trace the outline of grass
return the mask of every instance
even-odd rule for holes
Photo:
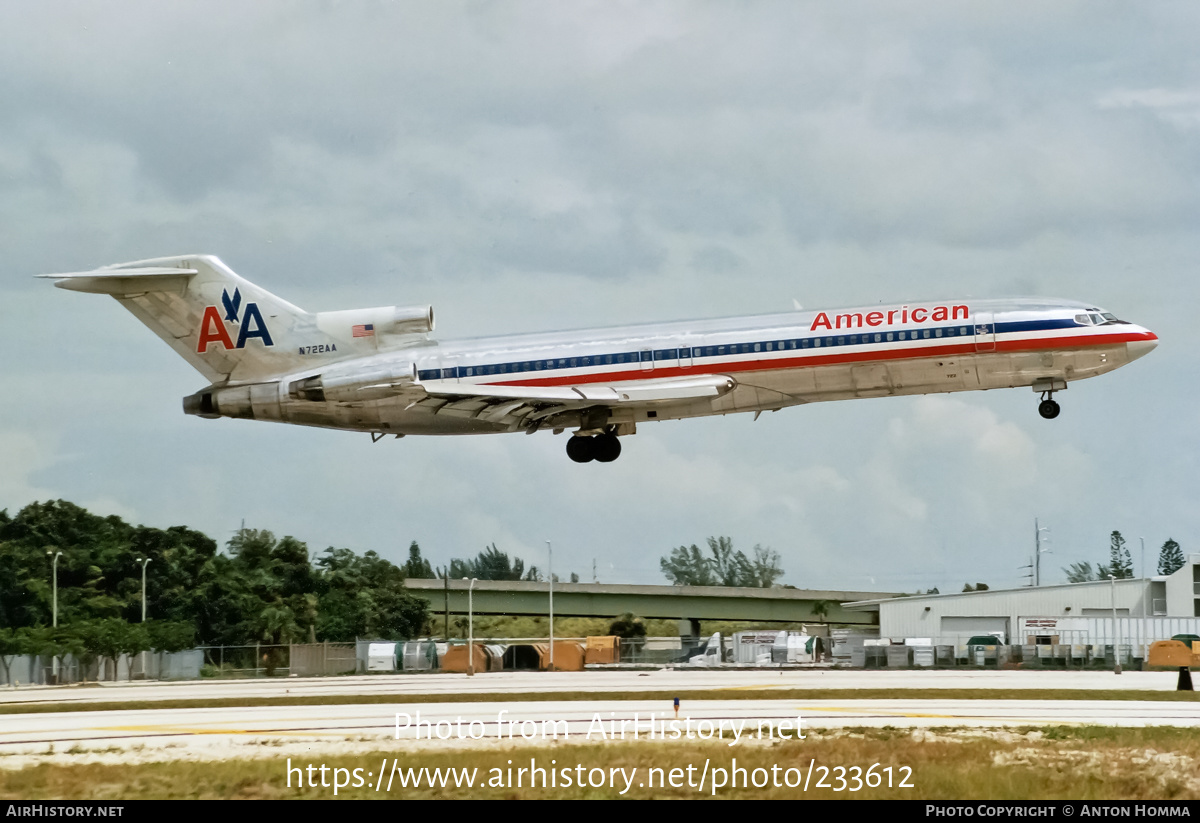
[[[735,689],[634,691],[620,692],[570,691],[550,692],[398,694],[288,695],[265,697],[243,697],[94,702],[0,703],[0,715],[6,714],[235,707],[457,703],[528,702],[535,701],[593,701],[598,699],[642,701],[711,700],[775,699],[780,700],[871,700],[886,699],[909,700],[939,699],[946,700],[1057,700],[1192,702],[1200,700],[1200,693],[1190,692],[1136,690],[1090,690],[1070,689],[1048,690],[1018,689],[795,689],[750,686]]]
[[[617,742],[460,751],[402,751],[371,740],[358,755],[309,755],[289,761],[306,779],[301,788],[295,771],[289,788],[288,757],[275,757],[207,763],[184,762],[108,765],[40,765],[0,774],[0,796],[14,800],[252,799],[333,798],[332,786],[320,787],[320,771],[313,772],[317,787],[307,785],[306,765],[326,765],[330,785],[336,768],[349,780],[358,768],[364,785],[339,789],[338,798],[540,799],[545,798],[603,799],[620,797],[681,799],[713,796],[712,779],[723,771],[726,784],[734,767],[745,770],[747,782],[770,778],[772,766],[780,780],[803,778],[813,768],[808,787],[743,786],[718,788],[714,796],[727,799],[828,798],[992,800],[1176,800],[1200,798],[1200,737],[1190,730],[1167,728],[1058,727],[996,732],[964,731],[934,733],[893,729],[811,730],[806,740],[731,746],[722,741]],[[374,782],[386,757],[387,769],[475,769],[476,783],[499,782],[490,786],[401,788],[397,777],[390,791],[376,791]],[[590,769],[623,769],[634,778],[625,795],[625,780],[617,773],[617,787],[529,787],[528,776],[516,773],[532,761],[558,778],[563,768],[593,776]],[[873,763],[892,768],[892,787],[855,785]],[[705,790],[697,787],[705,762],[708,766]],[[912,788],[899,787],[905,766]],[[670,785],[671,769],[677,769],[675,785]],[[646,784],[655,768],[655,787]]]

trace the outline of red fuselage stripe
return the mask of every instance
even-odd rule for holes
[[[490,381],[478,385],[517,386],[547,386],[580,385],[719,373],[774,371],[852,363],[868,363],[884,361],[1006,352],[1090,348],[1128,342],[1157,340],[1157,336],[1151,333],[1121,333],[1100,335],[1063,335],[1035,338],[995,341],[994,348],[984,349],[977,348],[975,336],[966,344],[897,348],[883,350],[851,352],[843,354],[808,354],[804,356],[711,363],[686,367],[659,367],[510,381]],[[808,349],[811,353],[820,350]]]

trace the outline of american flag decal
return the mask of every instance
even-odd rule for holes
[[[352,338],[358,338],[374,336],[374,328],[373,324],[363,324],[361,325],[354,325],[352,328]]]

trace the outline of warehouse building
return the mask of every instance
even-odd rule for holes
[[[909,596],[844,603],[846,609],[879,613],[880,637],[900,641],[922,638],[928,644],[962,645],[972,636],[992,634],[1008,645],[1107,644],[1127,645],[1138,658],[1149,643],[1179,634],[1200,634],[1200,555],[1190,555],[1181,568],[1169,576],[1089,582],[1013,589]]]

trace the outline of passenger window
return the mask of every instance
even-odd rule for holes
[[[942,337],[944,331],[940,328],[934,330],[935,337]]]
[[[773,343],[769,342],[765,344],[766,346],[766,351],[770,352],[771,351],[773,350]]]
[[[878,343],[882,341],[882,334],[875,334],[874,337],[874,342]],[[889,340],[891,336],[889,333]]]
[[[838,337],[837,340],[837,345],[842,346],[840,345],[845,345],[845,337]]]
[[[887,332],[886,338],[888,342],[892,342],[894,339],[894,333],[889,332],[888,334]]]
[[[753,349],[755,352],[759,352],[763,349],[761,349],[761,344],[760,344],[755,343]]]
[[[813,341],[813,346],[816,347],[820,347],[822,342],[820,338],[815,338]]]
[[[923,338],[925,339],[929,339],[930,337],[930,332],[927,328],[926,330],[923,330]]]

